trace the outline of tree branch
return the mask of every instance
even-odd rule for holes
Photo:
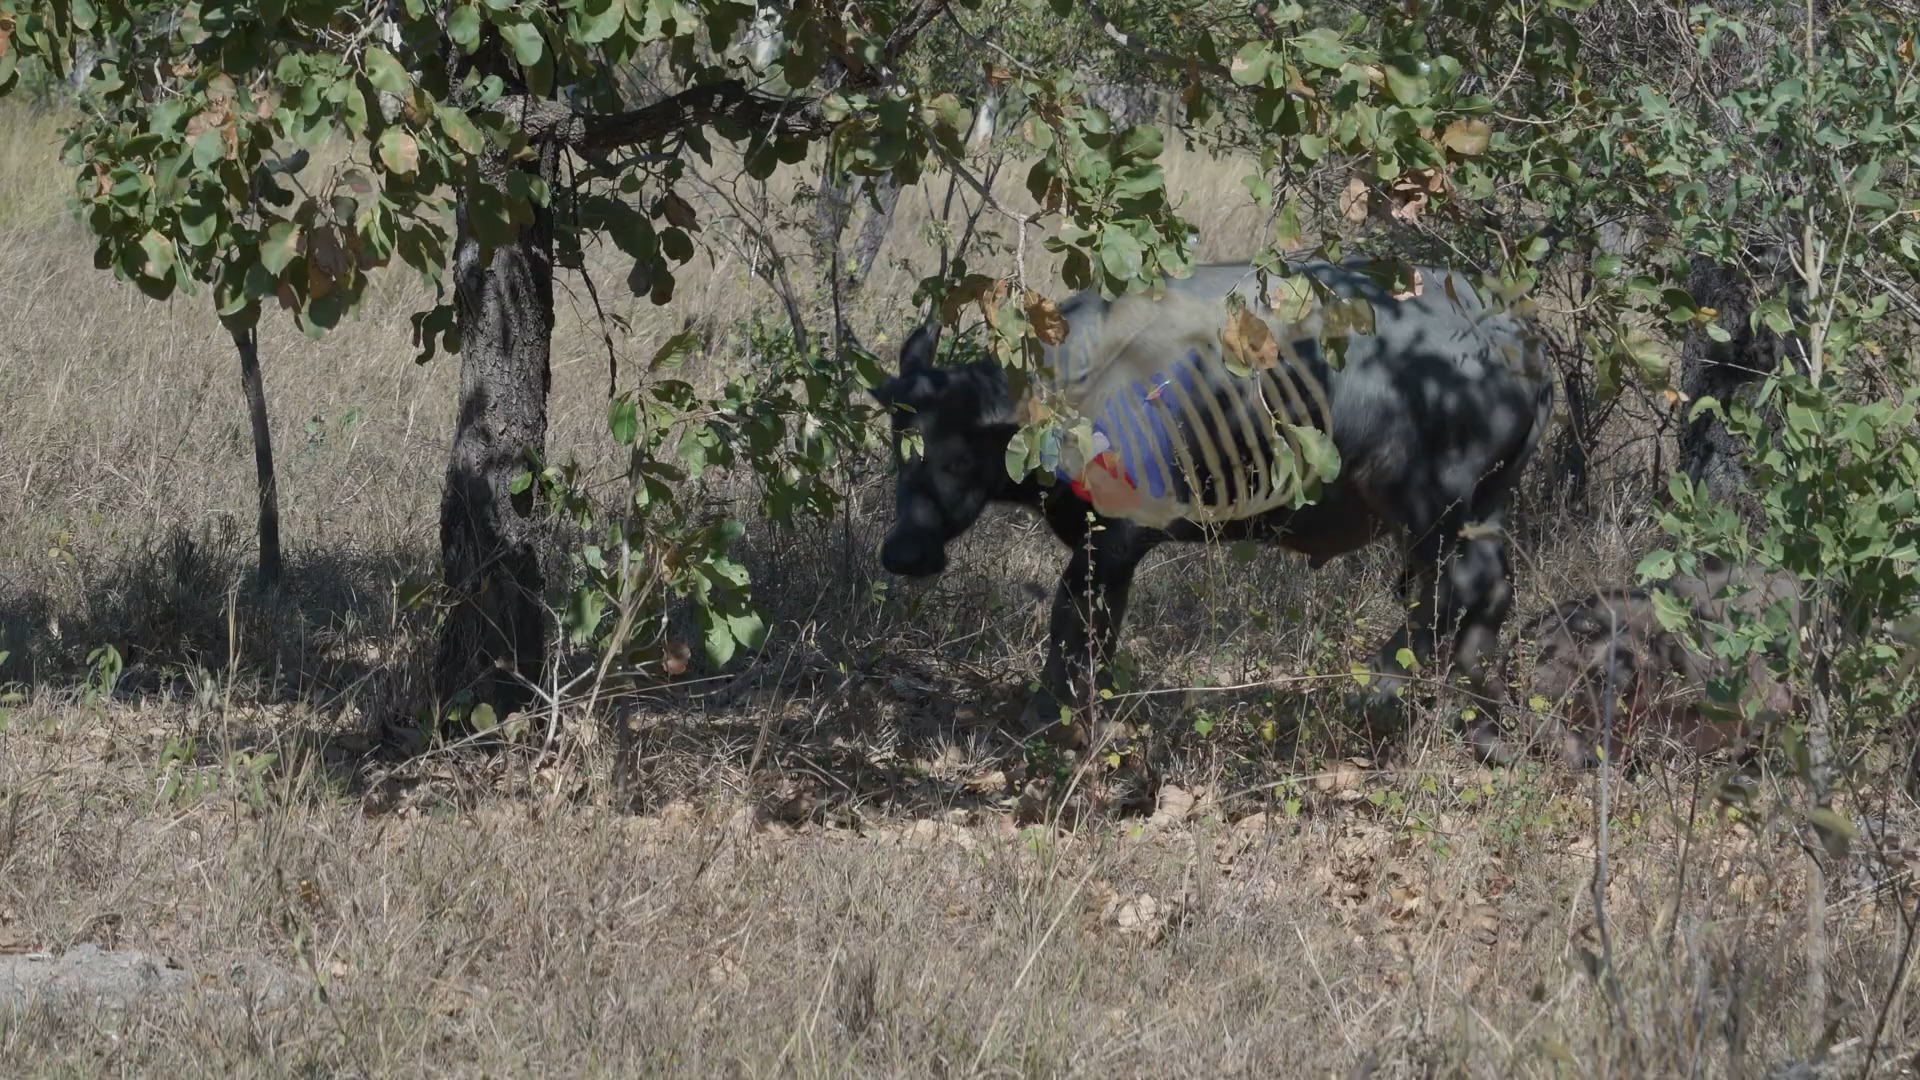
[[[920,0],[914,11],[901,20],[889,36],[884,47],[884,56],[889,65],[897,59],[920,33],[947,9],[949,0]]]
[[[542,103],[578,121],[578,128],[569,131],[568,145],[583,149],[605,151],[648,144],[687,129],[729,122],[777,135],[822,136],[831,128],[815,99],[778,97],[756,92],[739,79],[732,79],[696,86],[643,107],[621,113],[575,115],[558,102]]]
[[[647,144],[688,128],[728,122],[776,136],[822,137],[832,129],[815,97],[778,97],[756,91],[737,78],[696,86],[637,109],[611,114],[576,114],[559,102],[525,102],[527,116],[521,124],[528,133],[556,137],[572,148],[605,151]],[[945,10],[950,0],[922,0],[894,29],[884,45],[884,64],[849,76],[846,89],[868,89],[889,77],[884,69],[910,46],[915,38]]]

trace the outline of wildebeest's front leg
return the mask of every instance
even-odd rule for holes
[[[1038,690],[1022,716],[1022,732],[1031,736],[1061,723],[1061,707],[1085,704],[1106,680],[1114,642],[1125,614],[1134,572],[1158,535],[1123,521],[1102,520],[1090,530],[1082,511],[1077,520],[1058,520],[1073,514],[1070,508],[1050,515],[1057,535],[1075,551],[1056,591],[1049,624],[1046,659]]]
[[[1503,529],[1498,518],[1466,525],[1457,519],[1444,521],[1410,545],[1397,588],[1408,619],[1380,649],[1375,668],[1381,673],[1365,705],[1375,726],[1394,726],[1402,716],[1401,693],[1411,679],[1401,661],[1403,648],[1422,667],[1432,662],[1440,634],[1452,635],[1451,664],[1475,696],[1485,700],[1485,668],[1511,605],[1510,569]],[[1489,710],[1484,701],[1478,711],[1483,715]]]
[[[1454,668],[1476,693],[1484,695],[1487,663],[1497,646],[1500,632],[1510,610],[1513,596],[1509,552],[1502,523],[1497,519],[1476,524],[1468,530],[1471,535],[1457,545],[1441,583],[1442,598],[1439,606],[1447,619],[1459,618],[1451,659]]]

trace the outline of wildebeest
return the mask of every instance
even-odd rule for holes
[[[1369,702],[1388,705],[1406,680],[1395,656],[1405,647],[1423,662],[1433,655],[1436,634],[1455,629],[1453,659],[1475,681],[1512,602],[1502,517],[1507,497],[1550,419],[1552,378],[1530,318],[1484,306],[1463,274],[1421,268],[1414,288],[1396,296],[1357,265],[1313,261],[1290,268],[1319,282],[1335,299],[1288,323],[1263,301],[1258,276],[1250,265],[1206,265],[1164,289],[1108,300],[1087,291],[1062,304],[1066,340],[1044,351],[1053,387],[1092,423],[1095,442],[1109,449],[1077,484],[1008,476],[1004,458],[1023,415],[1005,370],[992,361],[936,368],[934,329],[920,326],[903,343],[899,373],[874,391],[892,413],[896,436],[917,431],[923,451],[897,462],[896,517],[880,554],[889,573],[924,578],[946,568],[946,547],[972,525],[990,501],[1035,506],[1072,554],[1053,602],[1045,667],[1023,724],[1031,732],[1085,692],[1088,661],[1104,669],[1139,561],[1162,541],[1249,540],[1274,543],[1309,555],[1313,567],[1397,530],[1406,554],[1397,592],[1418,610],[1382,646]],[[1281,483],[1292,446],[1284,425],[1306,425],[1329,434],[1340,458],[1338,474],[1305,506]],[[1224,355],[1229,293],[1265,324],[1289,360],[1254,379],[1231,373]],[[1322,333],[1344,344],[1344,363],[1329,364]],[[1100,484],[1128,498],[1100,498]]]
[[[1727,679],[1733,672],[1729,660],[1698,648],[1661,624],[1654,592],[1666,592],[1673,600],[1669,611],[1681,613],[1708,636],[1725,627],[1732,610],[1759,619],[1773,610],[1791,626],[1801,625],[1800,583],[1790,574],[1765,572],[1750,566],[1709,563],[1696,574],[1679,573],[1646,589],[1610,589],[1555,606],[1531,620],[1518,634],[1520,647],[1509,661],[1520,669],[1511,681],[1535,715],[1533,728],[1573,769],[1597,766],[1604,743],[1606,760],[1625,763],[1642,748],[1661,741],[1704,755],[1744,743],[1751,734],[1745,721],[1704,709],[1710,681]],[[1794,709],[1791,689],[1774,677],[1763,653],[1749,653],[1743,675],[1743,705],[1750,705],[1761,729]],[[1489,725],[1472,731],[1477,750],[1490,759],[1509,763],[1519,754]],[[1605,706],[1609,692],[1615,700],[1609,739]]]

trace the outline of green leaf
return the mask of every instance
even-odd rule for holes
[[[529,23],[519,22],[500,27],[501,35],[513,51],[516,61],[524,67],[530,67],[540,62],[545,51],[545,43],[538,29]]]
[[[90,31],[97,23],[97,14],[91,0],[72,0],[71,7],[71,21],[75,28],[84,31]]]
[[[149,230],[140,239],[140,248],[145,257],[141,272],[147,277],[157,281],[166,279],[175,266],[176,253],[172,241],[157,231]]]
[[[1636,576],[1642,583],[1667,580],[1673,577],[1677,570],[1674,553],[1665,549],[1656,549],[1644,557],[1636,567]]]
[[[491,705],[485,703],[481,703],[474,706],[468,715],[468,721],[474,731],[481,732],[493,731],[498,725],[497,713]]]
[[[413,81],[399,60],[383,48],[369,45],[365,53],[365,67],[368,80],[377,90],[402,98],[410,96],[413,89]]]
[[[1118,282],[1126,282],[1135,279],[1141,272],[1144,253],[1143,249],[1131,232],[1115,223],[1109,223],[1102,230],[1100,244],[1101,263],[1108,275]]]
[[[487,148],[484,134],[461,109],[440,103],[434,111],[442,129],[461,150],[470,155],[478,155]]]
[[[1264,208],[1270,205],[1273,194],[1271,187],[1265,176],[1258,172],[1254,172],[1242,177],[1242,183],[1248,190],[1250,195],[1257,206]]]
[[[1400,60],[1383,65],[1388,92],[1401,104],[1410,107],[1418,106],[1426,102],[1431,95],[1427,78],[1419,69],[1418,62],[1411,60]]]
[[[1829,807],[1817,806],[1808,811],[1808,818],[1829,853],[1837,858],[1845,856],[1851,842],[1859,837],[1854,824],[1844,816]]]
[[[581,44],[594,45],[605,41],[620,31],[625,20],[626,6],[623,0],[590,0],[575,9],[577,31],[576,38]]]
[[[1275,247],[1284,252],[1296,250],[1302,245],[1302,226],[1297,200],[1290,195],[1283,204],[1275,222]]]
[[[684,330],[670,338],[656,351],[648,366],[649,372],[675,369],[684,364],[693,354],[701,339],[697,329]]]
[[[1870,159],[1855,170],[1848,185],[1850,194],[1854,201],[1865,204],[1865,197],[1872,193],[1883,171],[1883,165],[1878,158]]]
[[[219,129],[215,128],[203,132],[194,139],[192,150],[192,160],[195,167],[201,170],[210,170],[225,157],[226,148],[223,135]]]
[[[764,643],[766,636],[766,629],[763,618],[756,612],[748,611],[742,614],[728,615],[726,621],[730,632],[739,644],[750,649],[757,649]]]
[[[667,228],[658,234],[662,253],[676,262],[683,264],[692,259],[695,252],[691,239],[685,231],[678,228]]]
[[[738,642],[728,621],[722,616],[710,609],[702,609],[699,616],[703,625],[703,644],[709,660],[716,666],[725,665],[735,654]]]
[[[1122,160],[1147,161],[1159,157],[1164,147],[1163,137],[1157,126],[1148,124],[1129,128],[1120,138],[1116,152]]]
[[[1117,171],[1113,178],[1113,193],[1120,198],[1141,198],[1163,191],[1165,186],[1164,174],[1157,164],[1131,165]]]
[[[1237,52],[1230,65],[1230,75],[1235,83],[1244,86],[1260,85],[1267,83],[1273,62],[1273,57],[1270,43],[1263,41],[1253,41],[1244,46]]]
[[[1009,441],[1005,454],[1005,468],[1009,477],[1016,481],[1024,481],[1030,472],[1031,444],[1029,433],[1023,432]]]
[[[284,272],[287,266],[300,252],[301,231],[295,223],[288,221],[275,221],[267,230],[260,244],[260,258],[262,266],[276,278]]]
[[[1339,477],[1341,469],[1341,459],[1335,444],[1327,433],[1314,426],[1288,424],[1288,429],[1306,462],[1322,481],[1331,482]]]
[[[180,212],[181,236],[193,247],[204,247],[212,241],[218,231],[221,220],[220,208],[207,198],[181,206]]]
[[[1314,29],[1294,39],[1291,43],[1296,56],[1307,63],[1328,70],[1336,70],[1348,60],[1349,50],[1335,31],[1323,27]]]
[[[587,644],[592,638],[605,612],[606,600],[604,595],[592,588],[582,588],[574,591],[561,620],[571,642],[577,646]]]
[[[420,152],[417,140],[409,133],[397,127],[389,127],[382,133],[378,145],[379,157],[388,170],[399,175],[409,175],[418,170]]]
[[[470,4],[462,4],[451,11],[447,17],[446,28],[449,37],[465,51],[471,52],[479,45],[482,22],[478,9]]]
[[[615,440],[622,446],[631,446],[637,437],[639,426],[638,415],[635,403],[631,395],[623,394],[612,401],[609,406],[608,426]]]

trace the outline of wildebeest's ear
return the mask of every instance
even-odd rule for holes
[[[903,344],[901,350],[901,373],[905,374],[933,367],[938,337],[937,324],[930,321],[915,328]]]

